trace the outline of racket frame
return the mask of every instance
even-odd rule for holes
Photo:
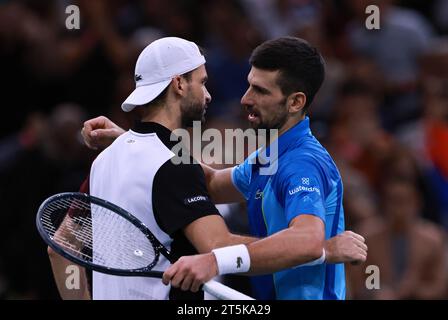
[[[39,233],[44,240],[56,253],[73,262],[84,267],[103,273],[120,276],[147,276],[161,278],[164,273],[161,271],[156,271],[151,269],[157,264],[161,252],[172,264],[172,258],[170,253],[157,239],[152,233],[149,228],[125,210],[112,203],[85,193],[73,192],[66,192],[51,196],[43,202],[39,208],[36,217],[36,225]],[[105,208],[112,211],[130,222],[142,232],[151,243],[154,248],[155,257],[152,263],[145,267],[137,269],[119,269],[103,266],[77,258],[59,246],[49,235],[42,224],[42,216],[46,208],[53,203],[59,200],[68,198],[83,201],[87,200],[91,203]]]
[[[170,253],[151,232],[148,227],[127,211],[112,203],[107,201],[85,193],[75,192],[66,192],[54,195],[45,200],[39,208],[36,217],[36,225],[39,233],[45,242],[58,254],[70,261],[76,264],[95,271],[111,275],[123,276],[150,277],[162,278],[164,271],[151,270],[157,263],[161,252],[172,264],[174,260]],[[41,219],[44,209],[50,204],[60,199],[69,198],[89,199],[91,203],[104,207],[116,213],[129,221],[141,231],[142,231],[154,247],[155,255],[154,261],[149,265],[142,268],[130,270],[118,269],[97,265],[78,258],[68,253],[52,240],[42,225]],[[202,285],[202,289],[207,292],[220,299],[227,300],[254,300],[253,298],[220,283],[214,280],[210,280]]]

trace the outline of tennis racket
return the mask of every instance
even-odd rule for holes
[[[36,218],[37,229],[44,241],[57,253],[74,263],[95,271],[112,275],[125,276],[142,276],[162,278],[163,272],[152,270],[158,261],[160,254],[164,255],[172,264],[174,260],[170,253],[144,224],[127,211],[105,200],[83,193],[61,193],[52,196],[45,200],[39,208]],[[202,286],[203,290],[219,299],[226,300],[252,300],[254,299],[216,281],[210,280]]]

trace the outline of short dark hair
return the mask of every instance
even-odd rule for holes
[[[279,70],[280,72],[277,82],[282,92],[286,96],[294,92],[303,92],[306,96],[306,103],[303,110],[306,113],[313,99],[323,82],[325,74],[324,60],[316,48],[312,47],[308,42],[300,38],[287,36],[267,41],[255,48],[249,60],[251,65],[259,69],[271,71]]]

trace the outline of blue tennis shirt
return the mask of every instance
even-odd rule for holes
[[[268,146],[263,154],[261,149],[254,152],[241,164],[232,169],[232,180],[237,189],[243,194],[247,201],[249,225],[252,236],[265,237],[287,228],[292,219],[302,214],[309,214],[319,217],[325,223],[325,237],[328,239],[344,231],[343,190],[342,181],[338,170],[330,155],[312,134],[309,125],[309,118],[307,117],[278,137],[277,142],[277,157],[271,159],[269,164],[265,162],[270,151]],[[345,299],[345,273],[343,264],[320,264],[322,265],[299,267],[276,272],[272,275],[266,275],[252,277],[253,294],[258,299]],[[268,167],[275,168],[268,174],[260,169]],[[260,160],[264,153],[264,161]]]

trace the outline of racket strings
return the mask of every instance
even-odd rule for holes
[[[156,256],[155,249],[144,233],[132,223],[115,212],[86,200],[72,197],[54,200],[45,207],[41,216],[41,223],[47,234],[60,246],[74,256],[91,263],[111,268],[122,269],[139,269],[152,264]]]
[[[93,216],[94,227],[93,231],[95,248],[94,251],[104,253],[108,265],[117,265],[119,268],[128,269],[140,268],[148,265],[154,260],[155,256],[154,248],[144,234],[136,227],[131,223],[119,215],[103,207],[93,205],[95,209]]]

